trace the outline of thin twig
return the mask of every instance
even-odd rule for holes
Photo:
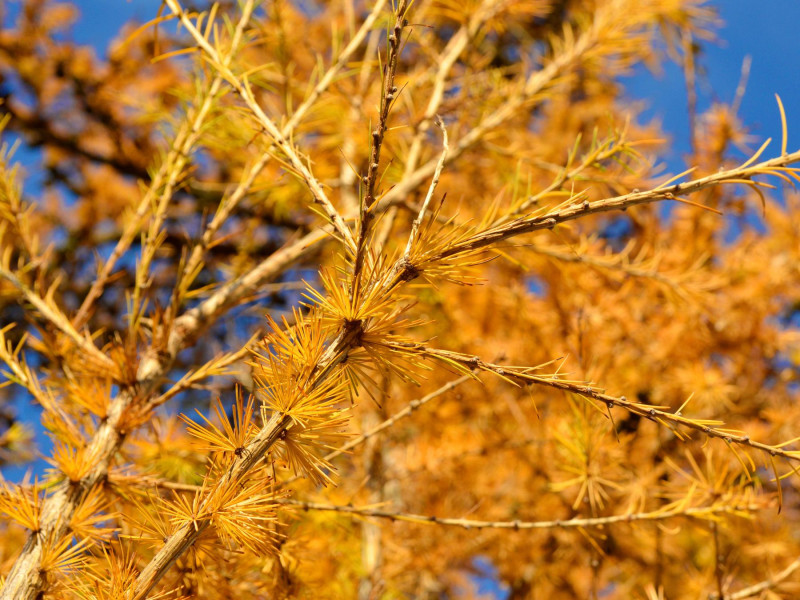
[[[216,76],[206,89],[201,92],[200,101],[193,106],[199,106],[189,114],[179,129],[171,148],[151,182],[147,191],[141,199],[133,215],[129,216],[118,240],[108,259],[103,263],[72,321],[75,327],[80,328],[89,319],[93,305],[101,296],[109,280],[118,261],[126,252],[135,238],[143,221],[155,202],[159,205],[163,205],[165,199],[171,198],[175,186],[203,129],[203,124],[222,83],[222,77]]]
[[[718,597],[724,597],[723,586],[724,588],[724,571],[723,558],[721,551],[719,535],[719,529],[717,523],[712,521],[710,525],[712,531],[714,556],[714,574]]]
[[[681,33],[681,41],[683,49],[682,63],[687,94],[687,106],[689,133],[689,148],[692,156],[696,156],[697,150],[697,104],[696,71],[695,57],[696,53],[695,44],[690,31],[686,30]]]
[[[223,80],[222,74],[218,74],[200,94],[199,108],[182,124],[170,151],[150,185],[147,192],[140,201],[135,214],[127,223],[110,257],[103,265],[73,320],[77,328],[88,320],[93,303],[99,298],[113,271],[115,265],[132,243],[143,220],[155,202],[154,221],[151,225],[149,240],[155,242],[169,202],[175,187],[203,130],[203,125],[219,93]],[[221,64],[227,67],[238,49],[254,6],[254,2],[246,2],[242,8],[242,16],[238,22],[233,34],[228,52],[218,58]],[[138,266],[138,271],[147,273],[152,255],[143,251],[142,260]],[[134,310],[139,310],[138,297],[134,303]]]
[[[797,558],[785,568],[774,576],[730,594],[723,595],[723,600],[742,600],[761,595],[763,592],[777,588],[780,584],[787,580],[792,574],[800,568],[800,558]],[[708,600],[717,600],[721,597],[717,594],[712,594]]]
[[[212,375],[223,375],[229,373],[228,368],[249,356],[253,344],[263,335],[263,331],[257,331],[237,352],[229,352],[213,359],[194,370],[186,373],[165,392],[150,402],[149,406],[154,408],[162,405],[180,393],[195,386],[201,381]]]
[[[537,530],[541,529],[602,527],[613,524],[646,521],[657,521],[675,518],[706,519],[711,520],[722,514],[745,516],[762,508],[756,505],[732,506],[725,505],[668,510],[589,518],[575,518],[563,520],[531,521],[514,520],[510,521],[488,521],[440,517],[382,510],[285,499],[275,500],[279,504],[298,507],[303,510],[317,510],[352,514],[365,517],[384,518],[393,521],[400,521],[434,525],[451,526],[467,529]]]
[[[408,260],[410,256],[412,247],[416,240],[419,229],[424,219],[424,217],[439,181],[441,174],[449,148],[448,139],[446,128],[441,118],[437,118],[436,124],[441,129],[443,137],[443,148],[428,191],[417,216],[413,222],[405,251],[405,259]]]
[[[0,276],[8,281],[21,292],[24,298],[33,305],[36,310],[50,323],[63,333],[81,350],[101,365],[110,370],[114,376],[118,376],[118,368],[111,359],[98,349],[90,339],[80,334],[69,319],[51,299],[49,293],[44,297],[37,293],[27,285],[9,269],[4,266],[5,260],[0,259]]]
[[[402,34],[407,24],[406,15],[409,0],[400,0],[395,15],[395,22],[387,40],[389,45],[387,61],[385,68],[378,122],[371,134],[371,155],[367,173],[364,177],[364,195],[361,205],[355,249],[352,284],[353,288],[351,296],[356,294],[360,275],[365,257],[365,249],[371,222],[374,217],[372,209],[375,202],[375,187],[377,183],[381,152],[384,138],[388,125],[388,118],[390,110],[398,93],[398,89],[395,85],[395,78],[402,41]]]

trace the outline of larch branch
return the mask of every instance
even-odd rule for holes
[[[614,524],[664,520],[682,518],[713,520],[722,515],[746,516],[763,508],[757,505],[746,505],[740,506],[718,505],[706,507],[695,507],[599,517],[574,518],[562,520],[528,521],[521,520],[503,521],[490,521],[440,517],[382,510],[372,508],[347,506],[287,499],[279,499],[276,503],[297,507],[303,510],[312,510],[345,513],[359,516],[422,524],[458,527],[465,529],[501,529],[518,531],[527,530],[583,528],[594,527],[603,527]]]

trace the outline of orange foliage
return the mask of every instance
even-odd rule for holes
[[[800,591],[798,468],[800,349],[800,195],[779,189],[797,180],[800,152],[760,150],[732,158],[754,143],[730,105],[694,114],[694,48],[714,34],[715,12],[700,0],[395,0],[188,2],[166,0],[151,23],[126,25],[102,59],[62,35],[80,15],[68,2],[25,0],[13,28],[0,31],[4,147],[0,159],[0,358],[3,362],[0,462],[31,461],[33,424],[13,414],[11,402],[32,397],[54,448],[39,479],[0,483],[0,598],[477,598],[484,570],[508,598],[792,598]],[[693,145],[688,172],[671,178],[660,173],[661,132],[622,100],[619,77],[640,62],[657,67],[664,49],[686,72]],[[13,160],[13,136],[42,155],[28,182]]]

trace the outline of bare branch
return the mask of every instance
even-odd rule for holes
[[[474,529],[501,529],[518,531],[527,530],[603,527],[615,524],[648,521],[659,521],[678,518],[685,518],[715,521],[721,515],[732,515],[747,518],[751,513],[763,509],[757,505],[746,505],[740,506],[720,505],[705,507],[678,508],[641,513],[588,518],[575,518],[563,520],[529,521],[518,520],[510,521],[486,521],[432,516],[382,510],[285,499],[279,499],[278,504],[294,506],[304,510],[328,511],[367,517],[422,524],[458,527],[469,530]]]

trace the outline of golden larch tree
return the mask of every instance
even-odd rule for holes
[[[738,98],[696,115],[696,58],[718,25],[714,8],[699,0],[496,0],[164,1],[150,22],[125,25],[102,58],[69,38],[77,7],[53,0],[25,0],[5,15],[0,37],[3,145],[0,157],[1,463],[23,465],[40,455],[48,466],[0,486],[0,598],[142,599],[147,598],[473,598],[486,593],[484,580],[506,598],[794,598],[800,591],[799,404],[800,360],[800,197],[793,191],[800,152],[789,152],[784,106],[775,105],[785,133],[773,148],[754,140],[737,117]],[[686,74],[692,145],[684,173],[663,174],[664,135],[623,98],[620,77],[640,62],[655,68],[669,55]],[[30,399],[39,408],[40,424],[12,407]],[[17,163],[19,146],[38,157]]]

